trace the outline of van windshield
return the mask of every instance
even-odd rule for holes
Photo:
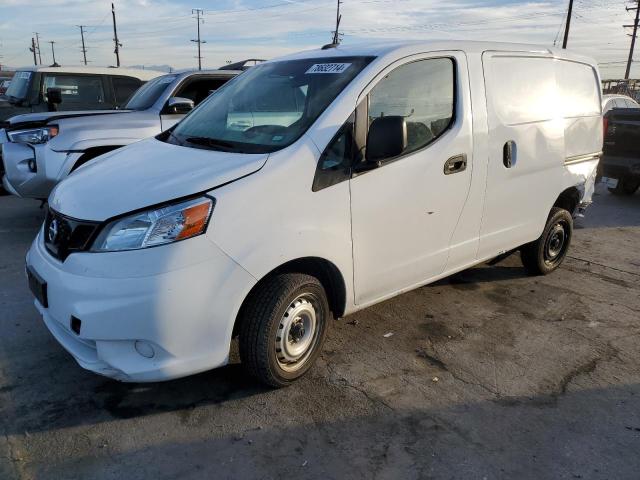
[[[209,98],[177,125],[167,141],[181,145],[225,151],[249,153],[269,153],[283,148],[291,144],[299,138],[348,84],[370,63],[373,57],[336,57],[283,61],[262,64],[251,68],[228,83]]]
[[[148,82],[138,89],[129,100],[124,108],[128,110],[145,110],[151,107],[165,90],[167,86],[175,80],[176,75],[163,75]]]
[[[29,87],[30,81],[33,73],[29,71],[17,71],[14,76],[5,94],[12,102],[23,100],[26,98]]]

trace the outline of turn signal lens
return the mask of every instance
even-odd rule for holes
[[[188,238],[202,233],[206,227],[207,222],[209,218],[210,208],[210,204],[206,203],[201,203],[203,204],[196,205],[183,210],[184,222],[181,232],[177,235],[176,240]]]

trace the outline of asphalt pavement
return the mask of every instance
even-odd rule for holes
[[[593,206],[578,223],[569,257],[559,271],[545,277],[527,277],[516,254],[494,266],[483,265],[334,322],[318,365],[301,382],[282,390],[265,389],[246,377],[235,356],[230,366],[181,380],[152,384],[123,384],[83,371],[51,336],[34,308],[24,275],[24,255],[44,217],[38,202],[0,196],[0,479],[273,479],[299,476],[309,479],[377,478],[384,479],[640,479],[640,193],[626,198],[613,196],[600,187]]]

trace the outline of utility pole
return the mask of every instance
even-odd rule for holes
[[[340,37],[339,28],[341,20],[340,5],[344,2],[341,0],[337,0],[336,19],[336,25],[335,30],[333,33],[332,45],[338,45],[340,42]]]
[[[563,43],[562,49],[566,49],[567,47],[569,33],[572,14],[573,4],[573,0],[570,0],[569,3],[565,29]]]
[[[632,10],[636,10],[635,20],[633,25],[624,25],[624,27],[633,27],[633,32],[631,36],[631,43],[627,65],[624,79],[629,79],[631,67],[633,61],[633,57],[635,45],[635,41],[637,36],[637,31],[640,18],[640,0],[636,0],[636,7],[632,8],[626,7],[626,11]]]
[[[115,8],[113,3],[111,4],[112,8],[112,14],[113,24],[114,38],[115,48],[114,52],[116,56],[116,61],[117,59],[116,66],[119,67],[120,67],[120,65],[119,48],[123,45],[119,42],[117,34],[117,27],[116,23]]]
[[[55,56],[54,44],[57,43],[54,41],[49,41],[48,43],[52,44],[51,45],[53,61],[53,64],[50,66],[59,66],[56,61]]]
[[[192,9],[192,14],[196,13],[197,27],[197,40],[190,40],[193,42],[197,43],[198,53],[197,57],[198,61],[198,70],[202,70],[201,59],[202,61],[201,50],[201,45],[207,41],[201,40],[200,33],[200,26],[201,22],[204,23],[204,19],[201,19],[201,15],[203,14],[203,10],[199,8],[195,8],[197,9]]]
[[[36,45],[38,54],[39,64],[42,65],[41,50],[40,51],[39,37],[39,33],[37,32],[35,32],[36,41]]]
[[[31,46],[29,49],[33,54],[34,65],[38,65],[36,54],[37,49],[34,37],[32,37],[31,40]]]
[[[82,30],[86,27],[84,25],[80,25],[78,26],[80,29],[82,42],[82,46],[81,50],[83,54],[84,62],[85,67],[87,65],[86,50],[84,38],[84,30]]]

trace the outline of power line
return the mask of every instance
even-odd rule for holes
[[[203,10],[199,8],[195,8],[197,9],[192,9],[192,16],[195,12],[197,23],[197,40],[190,40],[193,42],[197,43],[198,55],[197,53],[198,65],[198,70],[202,70],[202,66],[201,45],[203,43],[207,41],[201,40],[200,33],[200,26],[201,22],[204,23],[204,19],[200,17],[203,13]]]

